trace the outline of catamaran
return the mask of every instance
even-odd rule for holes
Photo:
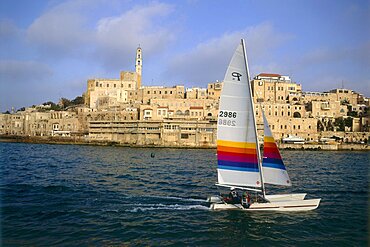
[[[257,131],[253,100],[251,92],[250,77],[245,43],[242,39],[233,56],[227,70],[224,80],[220,101],[217,136],[218,178],[217,186],[229,188],[233,190],[237,190],[256,193],[257,197],[246,205],[241,200],[230,202],[223,196],[212,196],[208,198],[211,210],[233,210],[235,209],[253,211],[304,211],[316,209],[319,204],[321,199],[313,199],[305,200],[306,193],[266,195],[265,184],[269,184],[287,186],[291,186],[291,182],[277,146],[275,142],[266,118],[263,113],[264,127],[264,154],[261,158],[260,148]]]

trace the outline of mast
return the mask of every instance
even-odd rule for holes
[[[262,162],[261,158],[260,147],[258,137],[256,121],[255,114],[254,104],[252,94],[251,86],[250,82],[250,78],[248,62],[247,56],[245,43],[244,39],[241,39],[241,41],[243,49],[245,61],[246,71],[247,69],[247,74],[248,86],[251,94],[250,97],[252,108],[253,121],[254,125],[255,135],[257,150],[258,165],[260,170],[261,186],[262,191],[264,198],[265,196],[265,189],[263,179],[263,175]]]

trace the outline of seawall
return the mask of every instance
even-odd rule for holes
[[[83,137],[62,137],[40,136],[27,136],[5,135],[0,135],[0,142],[13,142],[28,143],[51,144],[62,144],[85,145],[115,146],[139,147],[162,148],[190,148],[209,149],[213,149],[217,147],[213,144],[208,143],[192,144],[187,143],[183,144],[178,143],[176,144],[159,145],[149,144],[122,143],[111,141],[107,141],[91,140],[87,138]],[[370,150],[370,145],[366,144],[343,143],[341,144],[278,144],[279,148],[283,150],[303,150],[320,151],[318,150],[333,151],[349,150],[358,151],[366,151]]]

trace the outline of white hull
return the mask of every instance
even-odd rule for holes
[[[270,202],[262,203],[252,203],[249,208],[245,208],[240,204],[227,204],[220,200],[216,201],[216,197],[212,197],[212,201],[210,207],[211,210],[234,210],[257,211],[307,211],[316,209],[319,205],[321,199],[315,199],[303,200],[306,194],[303,193],[301,194],[274,195],[266,196],[266,198],[269,198]]]
[[[295,194],[288,194],[266,195],[265,198],[271,202],[280,201],[285,201],[300,200],[304,200],[304,199],[307,194],[305,193],[299,193]]]

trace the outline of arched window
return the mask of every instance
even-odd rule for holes
[[[298,112],[294,112],[293,117],[296,118],[301,118],[301,114]]]

